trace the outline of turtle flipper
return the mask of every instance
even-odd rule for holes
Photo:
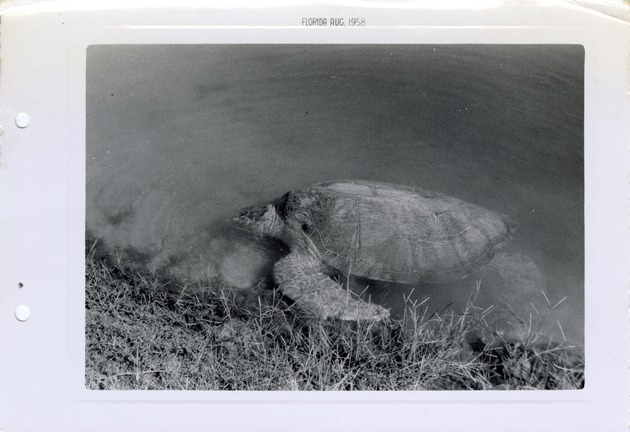
[[[319,261],[305,254],[291,253],[276,263],[274,267],[274,278],[282,293],[293,300],[301,311],[321,319],[337,318],[342,320],[363,321],[379,321],[389,317],[389,311],[381,306],[363,302],[353,298],[350,293],[322,272]]]

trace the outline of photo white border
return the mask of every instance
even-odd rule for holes
[[[481,6],[440,7],[428,2],[391,3],[351,2],[322,5],[225,6],[132,8],[133,3],[91,2],[87,10],[85,3],[43,2],[14,2],[0,8],[0,127],[0,343],[2,347],[0,379],[0,430],[140,430],[243,429],[253,427],[264,430],[374,430],[428,426],[450,431],[465,428],[492,430],[621,430],[628,422],[629,359],[628,280],[630,242],[628,232],[628,190],[630,122],[628,68],[630,48],[630,31],[622,6],[611,3],[598,9],[558,1],[537,3],[487,1]],[[580,391],[286,392],[85,391],[84,360],[85,317],[84,298],[86,48],[94,44],[240,44],[244,43],[471,44],[579,44],[585,47],[585,209],[586,243],[585,311],[586,387]],[[358,17],[365,17],[369,25],[361,28],[301,27],[301,17]],[[31,318],[23,323],[14,318],[17,305],[28,305]],[[26,112],[32,120],[27,128],[18,128],[13,120],[19,112]]]

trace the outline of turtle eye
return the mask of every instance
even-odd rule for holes
[[[244,221],[254,221],[258,219],[262,216],[263,213],[257,208],[250,207],[245,209],[241,210],[239,217]]]

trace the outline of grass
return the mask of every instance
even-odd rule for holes
[[[183,285],[97,258],[89,252],[86,261],[86,387],[92,389],[193,390],[411,390],[572,389],[583,388],[583,355],[565,344],[544,344],[527,340],[486,344],[482,338],[487,311],[479,311],[471,304],[464,315],[447,314],[428,317],[421,305],[410,305],[406,324],[390,321],[374,324],[333,321],[316,322],[302,318],[289,302],[270,289],[243,293],[232,290],[221,280],[213,280],[204,285]]]

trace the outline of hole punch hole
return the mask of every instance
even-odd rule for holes
[[[16,115],[15,119],[15,123],[18,127],[22,129],[27,127],[30,125],[31,119],[31,118],[27,113],[21,112]]]
[[[20,288],[20,289],[24,287],[24,284],[21,282],[18,283],[18,288]]]
[[[23,322],[27,321],[29,319],[30,315],[30,310],[29,306],[21,305],[16,308],[15,313],[15,317],[18,321]]]

